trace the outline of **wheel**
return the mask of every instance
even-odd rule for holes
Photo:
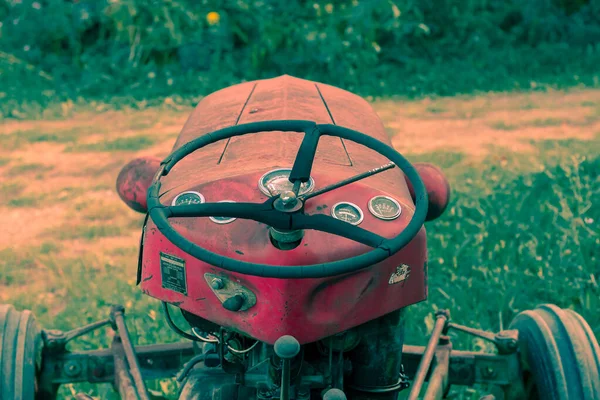
[[[518,330],[523,378],[527,400],[600,400],[600,347],[590,327],[584,319],[574,311],[562,309],[554,305],[546,304],[516,315],[509,328]]]
[[[0,304],[0,399],[32,400],[36,398],[37,386],[37,374],[40,368],[42,343],[40,331],[37,326],[34,315],[29,311],[16,311],[13,306]]]

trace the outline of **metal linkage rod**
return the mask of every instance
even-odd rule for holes
[[[125,353],[126,359],[129,366],[130,373],[133,379],[141,400],[150,400],[148,392],[142,377],[140,367],[130,337],[124,318],[124,308],[121,306],[114,306],[111,311],[111,317],[116,326],[118,335],[120,336],[123,349]]]
[[[286,335],[279,338],[274,345],[274,351],[277,356],[282,362],[282,374],[280,390],[280,400],[290,400],[291,360],[293,359],[299,354],[301,347],[298,341],[292,336]]]
[[[436,322],[432,333],[416,373],[409,396],[407,400],[418,400],[420,393],[430,367],[440,338],[446,326],[449,316],[449,311],[438,311],[436,314]]]
[[[339,182],[325,187],[309,194],[298,196],[303,202],[309,199],[324,193],[352,183],[357,181],[374,175],[385,171],[394,168],[396,165],[392,162],[375,168],[365,172],[349,178]]]

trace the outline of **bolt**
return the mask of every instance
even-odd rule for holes
[[[297,197],[293,191],[284,191],[280,196],[282,203],[286,206],[287,206],[291,207],[295,205],[297,201]]]
[[[449,310],[437,310],[435,314],[436,318],[444,317],[447,319],[445,320],[450,320],[450,314]]]
[[[483,368],[482,375],[486,378],[494,378],[497,374],[495,370],[491,367],[489,366],[484,369]]]
[[[211,282],[211,287],[215,290],[219,290],[223,288],[224,287],[224,283],[222,279],[218,278],[213,278]]]
[[[66,375],[70,377],[74,377],[78,376],[81,372],[81,368],[80,364],[76,361],[75,360],[71,360],[64,364],[64,371]]]

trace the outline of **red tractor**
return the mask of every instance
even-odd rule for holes
[[[397,399],[402,390],[408,399],[439,399],[448,394],[451,385],[491,384],[496,390],[486,398],[580,400],[600,399],[600,347],[590,327],[577,313],[546,304],[517,315],[508,330],[492,333],[452,323],[448,311],[439,311],[427,347],[404,344],[404,309],[427,298],[428,255],[424,222],[441,216],[449,201],[450,187],[440,170],[429,164],[412,165],[390,145],[384,126],[367,101],[340,88],[286,76],[234,85],[205,97],[189,117],[169,156],[162,161],[136,159],[123,168],[116,183],[121,198],[133,209],[145,213],[137,277],[142,292],[162,302],[167,324],[187,341],[168,345],[133,346],[121,307],[113,307],[107,319],[70,332],[38,329],[30,312],[17,312],[10,306],[0,307],[1,400],[55,398],[58,386],[70,382],[112,382],[124,399],[150,399],[144,380],[175,376],[180,383],[179,400],[222,400]],[[112,348],[86,352],[68,352],[65,346],[71,339],[109,324],[115,332]],[[497,347],[496,353],[455,351],[447,334],[450,329],[486,339]],[[177,326],[170,316],[175,309],[182,313],[190,327]]]

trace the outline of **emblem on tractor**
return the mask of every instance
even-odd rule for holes
[[[397,267],[396,266],[396,271],[390,276],[389,281],[388,280],[389,285],[400,283],[405,281],[410,275],[410,270],[411,272],[410,266],[406,265],[407,264],[403,264]]]

